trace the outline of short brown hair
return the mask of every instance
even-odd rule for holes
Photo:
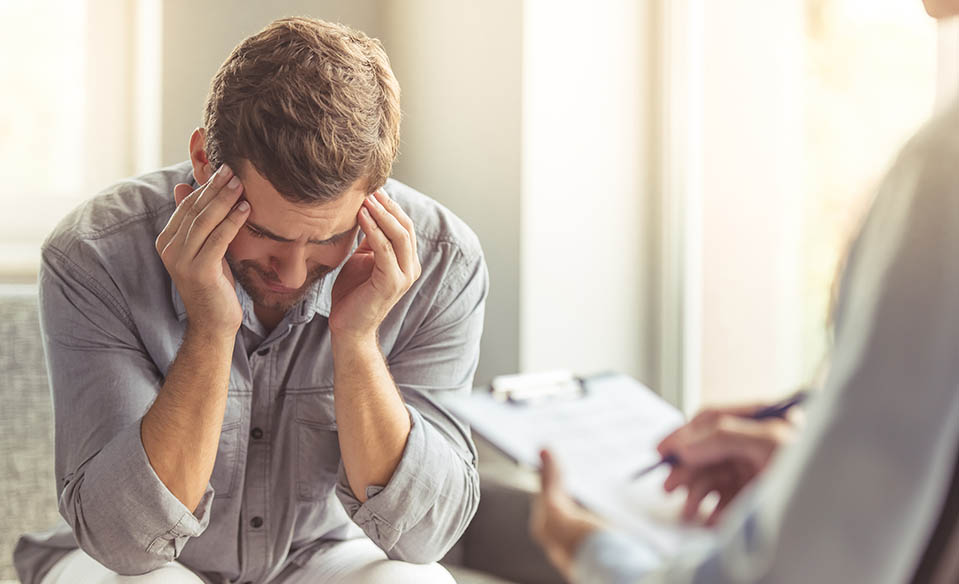
[[[368,193],[385,184],[398,151],[400,118],[399,87],[380,42],[346,26],[310,18],[298,17],[278,20],[239,44],[223,63],[211,83],[203,118],[206,135],[205,150],[214,168],[226,162],[235,168],[245,158],[286,198],[295,202],[325,202],[343,195],[357,180],[365,179]]]

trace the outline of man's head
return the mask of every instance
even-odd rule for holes
[[[356,215],[365,197],[385,183],[399,147],[399,87],[380,42],[345,26],[302,17],[277,20],[236,47],[214,76],[206,103],[202,127],[192,134],[190,146],[195,178],[202,184],[221,164],[228,164],[242,180],[245,196],[252,208],[247,224],[230,246],[227,258],[234,272],[259,307],[283,312],[297,302],[313,282],[346,258],[356,233]],[[270,282],[286,290],[270,289]]]

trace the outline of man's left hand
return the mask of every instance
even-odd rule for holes
[[[359,225],[365,235],[364,240],[343,267],[335,282],[332,293],[332,305],[329,324],[333,338],[361,341],[375,339],[378,328],[389,312],[422,273],[417,253],[417,240],[412,219],[381,189],[366,198],[357,216]]]

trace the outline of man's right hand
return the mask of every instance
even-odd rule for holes
[[[173,191],[177,206],[168,223],[156,239],[156,248],[184,303],[191,328],[212,335],[234,337],[242,321],[242,311],[235,292],[233,277],[225,258],[227,248],[244,224],[251,210],[247,201],[238,201],[243,190],[241,182],[227,165],[223,165],[206,183],[192,191],[190,185],[178,184]]]

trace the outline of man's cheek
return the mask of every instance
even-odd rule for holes
[[[246,233],[242,229],[228,246],[228,251],[232,257],[239,260],[248,259],[256,256],[258,250],[258,246],[251,236]]]

